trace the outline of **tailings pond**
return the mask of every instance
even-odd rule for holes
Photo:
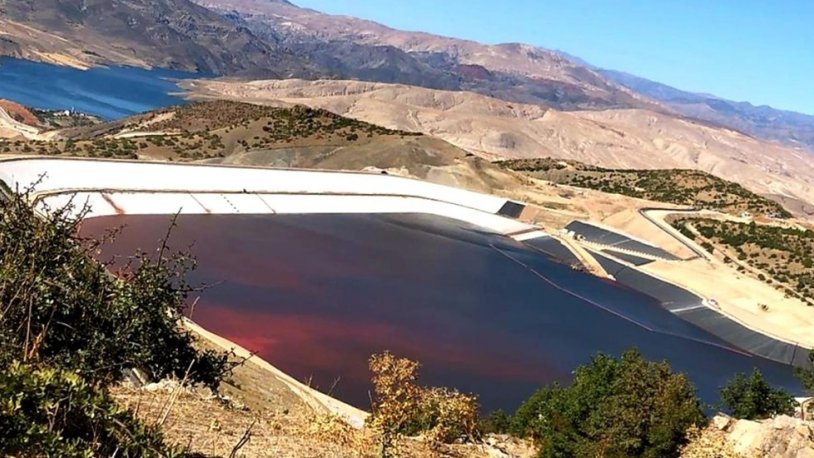
[[[635,346],[649,359],[667,359],[676,370],[688,373],[705,401],[716,402],[719,388],[735,373],[760,368],[772,383],[797,391],[790,367],[749,355],[673,315],[648,296],[580,272],[528,246],[463,223],[439,217],[406,214],[397,215],[181,215],[169,245],[177,250],[191,245],[200,265],[191,281],[217,284],[203,293],[194,310],[193,319],[210,330],[236,342],[295,377],[362,408],[369,408],[367,360],[372,353],[387,350],[422,362],[422,379],[426,384],[451,386],[480,395],[484,409],[513,409],[541,385],[555,381],[569,382],[573,369],[600,351],[616,355]],[[169,226],[169,216],[117,216],[88,219],[82,229],[84,235],[100,234],[108,228],[124,226],[124,230],[103,256],[132,254],[136,249],[154,250]]]

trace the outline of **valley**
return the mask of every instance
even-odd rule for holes
[[[0,453],[25,456],[214,456],[523,458],[564,456],[785,457],[814,455],[813,404],[796,403],[814,391],[814,116],[697,92],[600,66],[553,48],[486,38],[483,42],[395,28],[362,18],[328,14],[281,0],[0,0],[0,303],[0,395],[28,396],[18,407],[0,410]],[[665,48],[653,48],[643,69],[687,55],[710,57],[660,31]],[[611,13],[593,26],[610,42],[655,24],[618,27],[631,19]],[[594,34],[554,15],[550,4],[533,35],[544,37],[566,24],[586,40]],[[751,82],[746,74],[729,80],[732,86],[753,84],[754,101],[787,87]],[[756,46],[748,55],[773,70],[782,70]],[[632,59],[645,40],[618,49]],[[775,439],[791,428],[802,438]],[[88,437],[69,444],[58,435]],[[735,417],[724,424],[717,409]],[[62,428],[73,417],[79,427]]]

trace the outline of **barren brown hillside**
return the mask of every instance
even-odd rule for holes
[[[668,115],[644,110],[616,110],[563,112],[538,106],[512,103],[472,93],[431,90],[401,85],[347,81],[329,81],[273,80],[248,82],[222,80],[190,82],[185,85],[194,97],[223,97],[265,103],[298,103],[326,109],[346,116],[396,129],[415,131],[438,137],[466,150],[488,159],[509,158],[560,157],[613,168],[676,168],[699,169],[738,183],[759,194],[785,197],[786,202],[814,202],[814,163],[809,153],[752,138],[730,130],[702,125]]]

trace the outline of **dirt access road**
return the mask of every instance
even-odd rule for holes
[[[0,132],[9,131],[8,137],[13,138],[13,136],[21,135],[26,138],[32,140],[41,140],[42,136],[37,128],[20,122],[16,120],[4,109],[0,107]],[[18,135],[13,135],[15,133]]]

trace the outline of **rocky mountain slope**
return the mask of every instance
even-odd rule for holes
[[[702,124],[671,115],[638,109],[560,111],[535,105],[513,103],[468,92],[432,90],[401,85],[347,81],[193,81],[185,85],[196,96],[217,98],[222,97],[266,103],[298,103],[326,109],[352,118],[374,122],[389,128],[420,132],[443,139],[467,151],[489,159],[550,157],[570,159],[611,168],[668,168],[698,169],[741,184],[752,192],[782,200],[785,208],[797,213],[808,202],[814,201],[814,166],[808,153],[753,138],[732,130]]]
[[[597,70],[603,75],[632,90],[662,102],[677,112],[688,117],[708,121],[758,137],[778,141],[791,146],[814,147],[814,116],[776,109],[766,106],[755,106],[747,102],[737,102],[706,94],[700,94],[684,91],[656,82],[625,73],[608,70]]]
[[[517,43],[490,45],[418,32],[399,31],[374,22],[345,16],[334,16],[298,7],[286,1],[272,0],[193,0],[202,5],[244,22],[256,34],[281,40],[288,48],[313,60],[326,64],[342,78],[417,85],[430,88],[468,90],[512,101],[556,106],[561,109],[625,107],[657,107],[655,103],[609,80],[585,66],[577,64],[557,53],[546,49]],[[343,61],[354,65],[342,66]]]
[[[514,103],[532,104],[568,111],[632,108],[682,116],[733,129],[754,136],[805,148],[814,148],[814,117],[678,90],[627,74],[598,69],[577,58],[555,51],[519,43],[489,45],[425,33],[399,31],[371,21],[345,16],[334,16],[299,7],[284,0],[123,0],[114,2],[99,0],[0,0],[0,54],[80,67],[102,64],[157,66],[223,75],[250,75],[269,78],[345,79],[403,84],[441,90],[465,90]]]
[[[312,70],[309,64],[272,41],[259,39],[244,26],[186,0],[0,0],[0,54],[71,65],[80,67],[97,64],[117,64],[164,67],[183,70],[219,74],[263,71],[264,75],[288,76],[292,75],[307,76]]]
[[[709,95],[691,93],[621,72],[599,69],[574,56],[538,47],[516,43],[490,45],[418,32],[399,31],[374,22],[346,16],[336,16],[298,7],[284,0],[193,0],[202,5],[243,21],[256,33],[283,41],[290,47],[335,70],[338,78],[416,85],[429,88],[467,90],[513,102],[541,104],[564,110],[619,108],[641,108],[688,117],[722,126],[764,139],[778,141],[787,145],[814,149],[814,117],[764,106],[756,107],[746,102],[735,102]],[[352,66],[342,68],[343,61],[352,62]]]

